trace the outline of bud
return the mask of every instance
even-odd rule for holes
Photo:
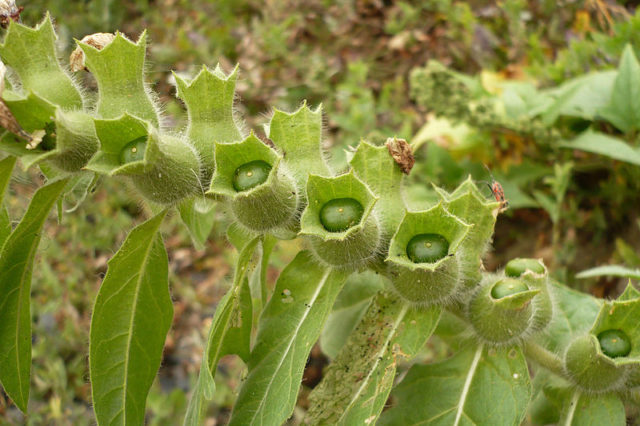
[[[95,33],[84,37],[79,42],[100,50],[113,41],[115,37],[115,34],[109,33]],[[85,66],[85,55],[80,47],[78,47],[70,54],[70,65],[71,71],[75,72],[83,70],[87,70]]]
[[[372,260],[379,254],[380,232],[378,221],[372,211],[377,199],[367,186],[351,172],[337,177],[323,177],[310,174],[307,184],[307,194],[308,204],[302,215],[300,235],[305,236],[310,241],[313,252],[324,263],[337,267],[357,268]]]

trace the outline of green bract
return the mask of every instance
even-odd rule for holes
[[[534,313],[534,307],[531,302],[540,292],[539,288],[529,290],[525,284],[517,280],[495,276],[487,276],[483,281],[479,289],[474,293],[468,306],[468,317],[476,334],[481,341],[494,345],[508,345],[523,337],[530,328]]]
[[[379,254],[380,232],[378,221],[372,211],[377,199],[367,186],[355,176],[353,172],[336,177],[325,177],[314,175],[309,176],[307,186],[307,196],[308,204],[302,215],[300,235],[304,236],[310,241],[313,251],[320,260],[330,265],[344,267],[358,267],[373,259]],[[327,217],[325,207],[329,203],[329,207],[349,206],[353,215],[347,220],[341,217]],[[359,210],[358,203],[362,209],[362,213],[358,215]],[[353,220],[355,216],[360,216],[357,222]]]
[[[143,196],[154,202],[162,204],[174,204],[182,199],[202,191],[200,183],[200,161],[194,148],[183,139],[171,135],[159,134],[149,123],[125,113],[121,118],[109,120],[95,120],[96,132],[101,144],[100,151],[91,159],[86,169],[113,176],[128,176]],[[132,148],[133,143],[145,148],[143,156],[138,155],[129,162],[122,164],[123,150]]]
[[[114,39],[100,50],[92,46],[78,41],[79,46],[85,54],[85,66],[94,76],[97,82],[99,94],[97,108],[97,114],[104,119],[114,119],[126,112],[141,119],[149,121],[154,127],[159,125],[159,115],[152,99],[151,92],[145,87],[144,76],[146,45],[146,30],[140,36],[136,43],[129,40],[121,33],[117,33]]]
[[[189,118],[187,131],[187,135],[198,151],[203,164],[203,182],[208,185],[214,170],[214,144],[234,142],[242,140],[242,135],[234,117],[233,106],[236,82],[238,77],[238,66],[228,76],[217,66],[212,70],[204,66],[192,80],[188,81],[174,74],[177,87],[177,95],[186,105]]]
[[[238,167],[234,173],[233,182],[233,186],[236,191],[240,192],[248,190],[263,183],[267,180],[269,173],[271,169],[271,165],[264,161],[260,160],[256,160],[244,164]]]
[[[516,258],[508,262],[505,267],[505,274],[510,277],[518,277],[527,271],[531,271],[537,274],[544,274],[546,271],[544,265],[540,261],[536,259],[524,258]]]
[[[326,230],[330,232],[342,232],[360,222],[364,209],[358,201],[352,198],[340,198],[333,199],[325,203],[320,210],[320,221]]]
[[[452,192],[448,193],[439,187],[435,187],[444,205],[449,212],[472,226],[469,231],[469,235],[463,241],[461,248],[465,253],[464,261],[461,265],[462,281],[465,289],[473,289],[480,281],[482,277],[480,273],[483,256],[489,247],[500,204],[493,200],[489,200],[482,194],[469,175],[469,177]]]
[[[435,304],[446,304],[454,298],[461,281],[461,265],[468,261],[467,256],[463,248],[463,243],[468,237],[471,226],[449,212],[441,202],[429,210],[418,212],[406,212],[404,217],[396,233],[391,240],[388,255],[386,259],[394,290],[408,303],[424,306]],[[442,236],[448,243],[448,250],[446,256],[432,262],[415,263],[408,255],[408,247],[414,236],[423,234],[436,234]]]
[[[253,133],[241,142],[231,143],[215,143],[215,171],[212,178],[211,187],[207,193],[228,197],[234,216],[242,225],[256,232],[265,232],[275,228],[294,227],[298,206],[298,192],[289,172],[284,169],[281,156],[273,149],[267,146],[259,139]],[[260,176],[266,175],[266,179],[260,183],[251,179],[254,185],[239,192],[237,188],[238,183],[237,170],[250,164],[263,164],[260,168]],[[244,180],[245,185],[249,181]]]
[[[23,93],[27,96],[32,93],[53,104],[62,106],[67,110],[82,108],[83,100],[80,91],[68,74],[60,65],[56,48],[56,36],[50,16],[47,14],[43,21],[33,29],[11,20],[8,31],[3,43],[0,47],[0,58],[14,70],[19,77]]]

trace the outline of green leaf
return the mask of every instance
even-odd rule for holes
[[[191,81],[187,81],[174,74],[177,88],[177,95],[185,103],[189,117],[187,135],[201,155],[202,162],[209,170],[204,182],[208,182],[214,166],[214,143],[219,142],[234,142],[242,139],[242,135],[234,117],[233,105],[238,72],[237,66],[229,75],[225,75],[218,65],[213,71],[203,65],[201,70]]]
[[[617,75],[609,103],[603,108],[599,110],[599,115],[625,133],[628,133],[640,129],[640,64],[635,55],[631,45],[627,45],[624,50],[620,62]]]
[[[330,175],[330,171],[324,158],[321,147],[322,141],[322,109],[319,105],[315,111],[309,108],[305,102],[295,113],[287,113],[276,109],[268,127],[267,133],[277,148],[281,150],[287,165],[293,174],[299,188],[305,188],[309,174],[313,174],[326,176]]]
[[[576,337],[587,333],[595,320],[602,305],[602,301],[584,293],[578,292],[560,284],[552,281],[549,284],[549,289],[553,302],[553,318],[545,332],[536,336],[537,340],[541,341],[546,348],[553,352],[559,353],[565,350],[571,341]]]
[[[620,139],[597,132],[591,130],[587,130],[574,139],[569,141],[564,141],[560,143],[560,147],[580,150],[602,155],[614,159],[636,165],[640,165],[640,150],[631,146]]]
[[[94,410],[99,424],[121,425],[128,424],[140,424],[144,422],[146,398],[161,362],[164,343],[173,318],[173,308],[168,283],[168,258],[158,229],[166,214],[165,210],[132,230],[120,249],[109,262],[108,270],[96,299],[91,321],[89,362]]]
[[[241,389],[230,421],[230,425],[265,424],[282,424],[293,412],[305,364],[310,351],[320,334],[322,327],[345,280],[347,274],[343,271],[327,268],[316,263],[310,253],[303,251],[282,271],[272,297],[264,309],[260,321],[256,343],[249,360],[249,373]]]
[[[353,274],[348,278],[334,305],[322,331],[320,343],[323,351],[329,358],[335,358],[339,351],[343,347],[351,333],[360,321],[371,302],[373,296],[384,288],[384,280],[382,276],[369,270],[361,273]]]
[[[410,359],[423,347],[437,325],[442,309],[434,307],[424,310],[413,310],[397,298],[379,294],[369,307],[364,317],[337,356],[325,371],[323,381],[314,390],[309,398],[311,405],[308,412],[306,421],[311,424],[331,424],[340,425],[373,424],[382,411],[394,381],[398,357]]]
[[[66,109],[82,108],[83,102],[80,92],[70,77],[62,68],[59,62],[55,44],[57,39],[50,16],[47,14],[42,22],[33,29],[13,21],[10,22],[9,28],[3,43],[0,47],[0,56],[5,63],[15,70],[19,77],[23,89],[26,93],[33,92],[50,102],[61,106]]]
[[[374,213],[385,212],[379,215],[382,229],[386,240],[390,239],[400,223],[404,214],[405,206],[403,202],[399,202],[398,195],[401,191],[403,174],[400,168],[391,156],[386,146],[377,147],[365,141],[361,141],[350,163],[356,174],[379,199],[374,209]]]
[[[159,123],[159,114],[152,100],[150,90],[145,87],[144,76],[146,44],[147,35],[145,30],[140,36],[136,43],[129,40],[121,33],[116,33],[116,37],[108,44],[99,50],[94,47],[79,41],[77,43],[84,53],[86,66],[94,76],[98,85],[99,95],[97,107],[97,114],[104,119],[110,119],[119,117],[126,112],[141,119],[150,121],[156,128]]]
[[[9,216],[7,208],[4,205],[0,204],[0,248],[2,246],[12,231],[11,220]]]
[[[206,345],[196,386],[189,402],[184,423],[186,425],[199,426],[202,422],[202,416],[206,407],[206,402],[212,400],[215,390],[215,384],[214,380],[216,367],[221,357],[227,354],[238,354],[246,363],[249,358],[252,323],[252,302],[246,274],[248,267],[260,238],[256,236],[243,247],[237,260],[233,285],[217,306]]]
[[[614,82],[618,74],[618,71],[604,71],[589,74],[570,80],[556,88],[550,89],[546,92],[555,98],[555,102],[542,114],[544,124],[552,124],[556,120],[558,116],[567,116],[581,118],[588,120],[594,120],[599,110],[606,105],[610,98],[613,90]]]
[[[6,191],[9,184],[16,161],[16,157],[8,156],[0,161],[0,206],[3,206],[4,195]]]
[[[618,265],[606,265],[589,269],[581,272],[576,275],[576,277],[581,279],[586,278],[590,278],[602,276],[611,276],[631,278],[633,279],[640,280],[640,269],[633,269]]]
[[[0,379],[5,391],[22,411],[26,412],[29,396],[29,387],[31,360],[31,328],[30,297],[31,279],[35,255],[41,236],[42,228],[51,208],[65,187],[67,180],[63,179],[45,185],[35,193],[26,212],[21,221],[5,242],[0,253]]]
[[[623,426],[627,424],[624,406],[622,402],[618,396],[614,394],[596,395],[585,395],[576,389],[564,402],[564,406],[561,418],[558,424],[568,426],[572,425],[579,426]]]
[[[457,425],[463,424],[488,425],[520,425],[525,415],[531,394],[531,387],[526,360],[519,348],[483,348],[483,346],[471,346],[462,350],[446,361],[425,365],[413,365],[402,382],[394,389],[393,396],[400,402],[382,415],[379,425],[401,424],[406,425],[428,424]]]
[[[187,228],[196,249],[202,250],[212,230],[216,217],[216,202],[202,197],[195,197],[187,199],[178,204],[178,210],[182,221]]]

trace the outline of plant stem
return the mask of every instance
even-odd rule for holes
[[[562,359],[555,354],[543,347],[533,342],[524,342],[523,349],[526,357],[533,360],[541,366],[562,377],[566,376],[563,365]]]

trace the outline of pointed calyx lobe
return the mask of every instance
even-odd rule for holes
[[[203,164],[203,182],[209,182],[214,168],[214,144],[236,142],[243,138],[234,116],[233,107],[238,70],[238,66],[228,75],[224,74],[218,66],[213,70],[203,66],[201,70],[192,80],[188,81],[174,74],[177,87],[177,95],[185,104],[188,114],[188,123],[187,134],[200,154]]]
[[[322,176],[329,176],[330,172],[322,151],[322,110],[320,105],[316,110],[310,109],[305,103],[296,111],[290,114],[276,109],[267,128],[268,137],[272,140],[277,149],[281,151],[288,169],[290,170],[299,189],[304,189],[309,175],[314,174]]]
[[[159,115],[152,98],[151,92],[145,87],[144,76],[146,45],[146,32],[142,33],[136,43],[129,40],[122,34],[118,32],[113,40],[101,49],[78,41],[78,45],[85,54],[85,66],[94,76],[97,82],[99,94],[97,112],[100,117],[106,119],[111,119],[119,117],[125,112],[144,120],[151,122],[156,128],[159,124]]]
[[[438,187],[435,188],[447,210],[471,226],[468,237],[461,245],[466,254],[465,261],[462,265],[462,282],[465,288],[474,288],[482,278],[481,274],[482,258],[489,246],[494,230],[497,214],[500,204],[486,199],[479,190],[470,177],[451,193],[449,193]]]
[[[80,109],[83,105],[83,100],[80,92],[73,81],[60,65],[55,45],[56,36],[50,16],[47,14],[43,21],[33,29],[12,21],[3,43],[0,46],[0,56],[4,62],[12,68],[18,76],[25,96],[31,92],[52,103],[68,109]]]

